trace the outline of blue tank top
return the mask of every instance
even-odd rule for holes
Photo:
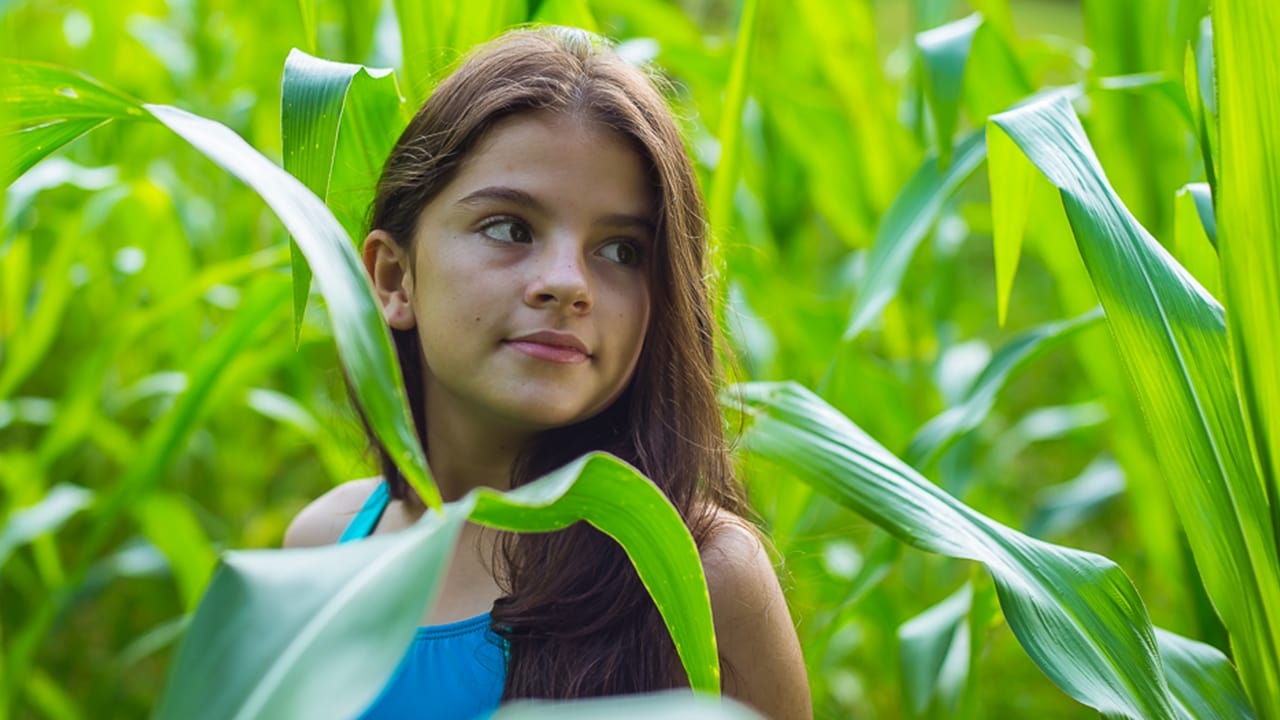
[[[490,613],[447,624],[419,627],[412,643],[387,685],[361,716],[361,720],[388,720],[404,718],[432,718],[442,720],[471,720],[489,717],[498,706],[505,683],[506,662],[503,641],[490,630]],[[339,543],[360,539],[372,533],[390,500],[388,485],[384,482],[378,485],[341,536]]]

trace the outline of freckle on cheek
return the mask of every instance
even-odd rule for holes
[[[474,318],[474,322],[476,323],[480,323],[482,319],[481,316],[477,316]]]

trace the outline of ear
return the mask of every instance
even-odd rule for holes
[[[362,255],[365,268],[383,310],[383,315],[390,327],[399,330],[408,330],[416,326],[412,300],[412,279],[409,254],[400,247],[388,233],[380,229],[375,229],[365,238]]]

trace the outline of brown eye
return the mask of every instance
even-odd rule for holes
[[[531,243],[531,234],[527,226],[523,223],[512,219],[502,218],[490,222],[484,225],[480,231],[485,237],[498,242],[509,243]]]
[[[630,241],[615,241],[602,246],[598,252],[601,257],[624,266],[633,266],[638,264],[640,260],[640,253],[638,247]]]

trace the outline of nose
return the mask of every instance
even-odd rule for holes
[[[526,288],[524,300],[528,306],[538,308],[553,307],[563,312],[582,314],[589,312],[592,306],[592,295],[584,257],[578,242],[547,242],[535,263],[535,275]]]

